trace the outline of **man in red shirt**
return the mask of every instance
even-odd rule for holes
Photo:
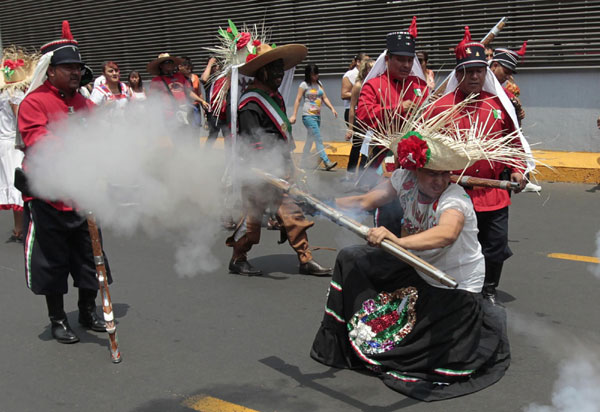
[[[359,98],[356,113],[356,118],[369,128],[377,129],[381,125],[399,115],[405,116],[409,110],[424,103],[428,94],[428,89],[424,77],[419,77],[415,74],[423,74],[417,59],[415,64],[415,40],[417,36],[416,19],[415,17],[408,32],[394,32],[387,35],[386,41],[387,49],[385,57],[386,68],[383,73],[370,79],[363,84]],[[374,66],[375,73],[378,71]]]
[[[455,78],[449,82],[446,94],[435,102],[427,113],[429,117],[439,114],[473,94],[478,95],[477,100],[465,107],[452,122],[461,130],[469,130],[474,121],[478,121],[478,127],[484,128],[490,139],[507,135],[516,130],[517,125],[497,94],[489,92],[496,89],[494,76],[488,68],[485,53],[485,48],[482,44],[471,41],[470,34],[466,27],[465,38],[456,48],[457,64],[454,72]],[[479,233],[478,237],[485,260],[485,279],[483,293],[486,298],[495,304],[496,292],[504,260],[513,255],[508,245],[508,206],[511,204],[509,194],[505,189],[478,188],[466,189],[472,200],[477,216]],[[465,170],[464,175],[492,179],[500,179],[503,171],[508,168],[511,180],[518,183],[521,191],[525,185],[524,174],[525,168],[515,168],[502,163],[480,160]],[[512,144],[523,145],[516,137]]]
[[[40,199],[29,193],[24,193],[25,226],[27,233],[24,244],[25,250],[25,266],[27,285],[35,294],[45,295],[51,326],[52,336],[61,343],[74,343],[80,340],[69,325],[63,306],[63,296],[68,290],[67,283],[69,272],[73,278],[74,286],[79,289],[79,322],[83,327],[97,331],[105,331],[105,322],[96,316],[95,300],[98,288],[94,260],[86,217],[79,215],[71,206],[59,200],[51,201]],[[28,93],[20,105],[18,116],[18,126],[25,154],[24,167],[27,167],[27,155],[38,141],[59,137],[52,134],[51,127],[75,113],[88,110],[93,104],[78,93],[84,66],[79,53],[77,41],[73,39],[67,22],[63,22],[63,38],[45,45],[41,49],[43,55],[38,66],[40,78],[34,78]],[[105,259],[108,279],[112,282],[108,261]]]
[[[362,87],[359,98],[355,116],[359,124],[364,125],[366,129],[382,129],[393,132],[403,124],[403,119],[411,111],[425,102],[429,93],[426,81],[419,62],[415,54],[415,40],[417,36],[416,17],[414,17],[408,32],[397,32],[389,33],[386,38],[385,68],[380,67],[383,54],[378,59]],[[402,215],[397,211],[401,210],[397,201],[390,204],[382,206],[375,211],[375,225],[386,227],[396,234],[400,235]],[[389,151],[382,147],[374,147],[372,153],[376,158],[370,163],[369,170],[363,181],[369,186],[374,185],[379,179],[375,171],[383,161],[385,167],[382,172],[392,172],[394,168],[394,163],[384,162],[386,155],[393,159]]]

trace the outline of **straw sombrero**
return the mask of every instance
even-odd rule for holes
[[[157,58],[148,63],[147,68],[148,73],[155,76],[160,75],[160,71],[159,67],[161,63],[168,60],[172,60],[175,64],[177,66],[182,63],[183,63],[183,59],[179,57],[172,56],[168,53],[161,53]]]
[[[3,50],[2,61],[0,68],[2,75],[0,81],[0,90],[7,90],[11,91],[19,89],[23,90],[27,88],[32,80],[34,71],[40,56],[36,53],[28,53],[16,46],[9,46]]]
[[[270,63],[279,59],[283,59],[284,63],[284,70],[290,69],[298,64],[306,57],[308,50],[305,45],[297,44],[293,44],[273,47],[263,43],[256,47],[256,54],[249,54],[245,64],[239,68],[239,72],[244,75],[253,77],[258,69]]]

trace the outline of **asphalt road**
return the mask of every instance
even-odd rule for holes
[[[0,342],[0,412],[116,411],[133,412],[191,411],[190,401],[205,395],[258,411],[488,411],[522,411],[534,404],[551,405],[556,379],[580,378],[574,389],[574,398],[581,402],[594,395],[600,382],[600,369],[596,353],[600,353],[600,279],[591,274],[598,264],[549,258],[551,252],[595,257],[597,235],[600,229],[600,194],[590,185],[544,183],[541,195],[529,193],[513,196],[510,220],[510,244],[515,254],[505,265],[500,297],[507,309],[513,361],[504,379],[491,387],[466,397],[428,404],[409,399],[385,387],[378,379],[366,373],[328,368],[312,360],[308,353],[322,316],[329,279],[298,275],[296,257],[289,245],[277,245],[278,233],[263,230],[261,243],[251,251],[252,263],[267,272],[266,276],[249,278],[228,274],[226,267],[231,251],[223,245],[228,232],[223,231],[212,249],[222,266],[213,272],[191,277],[179,277],[174,270],[174,242],[178,234],[164,234],[153,239],[141,234],[124,238],[105,231],[105,245],[115,280],[111,290],[123,363],[116,365],[110,362],[107,335],[82,330],[77,323],[76,294],[72,289],[65,302],[71,324],[82,339],[77,345],[61,345],[51,339],[44,299],[31,293],[24,284],[22,245],[0,244],[0,275],[3,280],[1,307],[3,336]],[[363,242],[348,231],[319,218],[309,233],[311,246],[335,248]],[[341,172],[319,173],[314,176],[334,189]],[[336,252],[322,249],[314,253],[322,264],[333,265]],[[13,220],[9,212],[0,213],[0,226],[6,239]],[[564,372],[564,365],[583,368]],[[583,386],[591,383],[594,390],[586,392]],[[572,409],[550,409],[546,411],[568,411]]]

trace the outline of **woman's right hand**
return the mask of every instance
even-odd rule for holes
[[[347,130],[345,137],[346,142],[347,141],[351,140],[352,136],[353,136],[353,132],[351,130]]]
[[[291,115],[293,116],[289,117],[289,120],[291,124],[295,124],[296,120],[296,116],[295,115]]]

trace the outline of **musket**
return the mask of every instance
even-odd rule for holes
[[[253,167],[252,171],[269,183],[275,186],[291,196],[295,199],[304,202],[320,212],[324,216],[339,225],[350,230],[359,236],[365,239],[370,228],[348,217],[309,194],[299,189],[285,180]],[[451,288],[456,288],[458,284],[456,280],[422,259],[403,248],[386,239],[382,241],[380,247],[385,251],[389,253],[415,268],[440,283]]]
[[[103,314],[106,325],[106,330],[109,336],[111,359],[113,363],[120,363],[122,359],[118,346],[118,341],[116,331],[116,326],[113,313],[111,300],[106,273],[104,258],[98,227],[94,216],[92,212],[87,212],[87,220],[92,246],[97,279],[99,284],[99,289],[102,302]]]
[[[483,38],[480,43],[486,46],[491,42],[506,25],[507,18],[503,16],[499,21]],[[441,96],[445,91],[449,78],[446,78],[444,82],[433,91],[432,96]]]
[[[451,175],[450,178],[452,182],[461,185],[461,186],[472,187],[476,186],[481,187],[496,188],[510,190],[516,190],[520,187],[518,183],[506,180],[501,180],[489,179],[466,176]]]

